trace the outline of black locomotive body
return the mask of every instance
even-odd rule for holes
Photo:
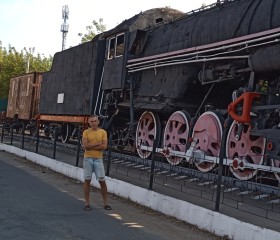
[[[150,156],[153,145],[157,144],[158,151],[163,153],[170,164],[176,165],[184,161],[193,161],[199,170],[206,172],[216,167],[220,151],[225,151],[225,163],[237,178],[244,180],[252,178],[262,164],[264,171],[272,171],[279,180],[280,152],[280,98],[280,46],[279,42],[280,32],[280,0],[229,0],[216,2],[211,5],[186,14],[169,8],[152,9],[134,16],[114,28],[95,37],[92,41],[56,54],[51,71],[43,74],[40,108],[40,121],[49,121],[59,127],[63,140],[67,141],[69,130],[73,130],[80,123],[85,123],[88,115],[97,114],[102,118],[104,127],[113,135],[114,142],[123,148],[135,147],[139,156],[145,158]],[[224,121],[230,117],[234,122],[224,129]],[[223,134],[227,134],[224,146],[222,142]]]
[[[277,16],[280,6],[278,1],[229,1],[224,4],[199,12],[187,15],[171,23],[163,25],[151,30],[147,29],[144,35],[142,32],[142,50],[136,53],[130,52],[128,69],[133,80],[137,86],[134,92],[136,103],[138,99],[141,105],[146,98],[146,104],[150,105],[151,101],[157,104],[161,104],[163,109],[171,105],[171,110],[184,108],[193,109],[195,114],[203,98],[209,91],[210,83],[216,83],[206,100],[205,105],[213,104],[215,108],[226,108],[232,97],[232,91],[246,85],[251,71],[258,73],[265,71],[279,70],[279,65],[277,59],[279,55],[279,47],[268,44],[261,40],[257,43],[265,45],[258,47],[246,47],[246,36],[276,28],[280,26],[280,20]],[[242,43],[241,45],[226,47],[232,43]]]

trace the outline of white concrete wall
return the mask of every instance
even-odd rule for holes
[[[106,179],[109,192],[124,198],[127,198],[135,202],[165,214],[176,218],[197,226],[202,229],[205,229],[217,235],[226,236],[234,240],[280,240],[280,232],[273,231],[269,229],[262,228],[248,223],[243,222],[228,216],[192,204],[187,202],[163,195],[119,180],[108,177]],[[17,148],[13,146],[2,144],[0,142],[0,150],[8,152],[27,159],[35,163],[46,167],[52,170],[63,174],[69,177],[83,182],[83,170],[80,168],[66,164],[44,156]],[[98,181],[94,180],[92,182],[92,186],[99,188]]]

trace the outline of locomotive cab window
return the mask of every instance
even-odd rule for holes
[[[112,39],[109,39],[108,56],[108,59],[112,59],[114,57],[115,47],[115,38],[110,38]]]
[[[116,57],[121,56],[123,55],[124,49],[124,34],[120,34],[122,35],[118,35],[117,38],[116,53]]]
[[[111,59],[122,56],[124,51],[124,34],[120,34],[116,36],[109,39],[108,50],[108,55],[107,59]]]

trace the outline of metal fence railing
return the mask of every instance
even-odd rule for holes
[[[110,134],[108,150],[105,153],[104,161],[106,169],[106,175],[118,179],[173,197],[216,211],[228,213],[231,212],[233,217],[238,217],[243,216],[245,219],[250,216],[260,223],[269,225],[273,229],[280,231],[280,190],[278,181],[269,176],[265,176],[260,172],[255,175],[252,179],[245,181],[237,180],[225,166],[219,165],[207,172],[200,172],[193,163],[185,162],[175,166],[168,163],[162,155],[156,153],[154,148],[150,157],[146,159],[140,158],[121,150],[114,144]],[[48,139],[37,132],[36,136],[31,136],[24,130],[19,134],[10,126],[6,126],[3,123],[0,127],[0,137],[1,143],[12,145],[16,147],[55,159],[76,166],[82,167],[82,160],[83,154],[79,138],[72,142],[72,144],[64,144],[59,141],[56,132],[54,140]]]

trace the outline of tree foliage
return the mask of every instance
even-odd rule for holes
[[[8,48],[4,48],[0,46],[0,98],[4,98],[8,96],[9,92],[9,88],[10,80],[13,77],[25,74],[27,72],[44,72],[50,70],[53,58],[51,55],[48,57],[42,56],[41,54],[37,54],[37,56],[33,56],[32,52],[28,52],[25,48],[19,52],[13,47],[9,46]]]
[[[98,22],[94,20],[92,21],[92,25],[86,26],[87,33],[83,34],[84,33],[78,33],[78,37],[79,35],[81,38],[81,43],[84,43],[92,40],[96,35],[105,31],[106,31],[106,26],[103,22],[103,18],[100,18]]]

